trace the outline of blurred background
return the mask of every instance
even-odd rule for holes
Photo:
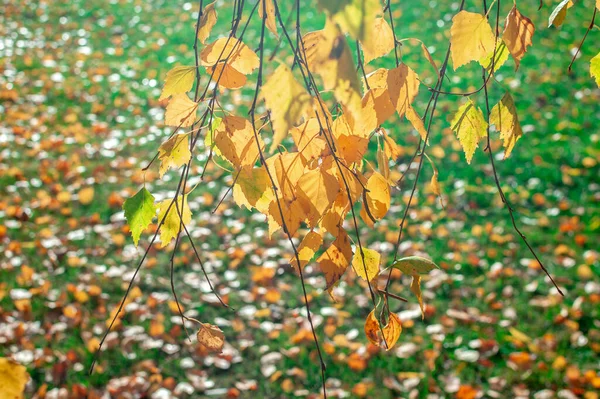
[[[185,335],[170,289],[168,250],[152,249],[125,307],[126,313],[109,335],[94,374],[88,375],[91,359],[149,239],[148,231],[135,249],[121,209],[123,202],[145,184],[160,200],[174,194],[176,171],[158,180],[158,167],[140,172],[173,129],[163,125],[165,103],[157,102],[166,72],[176,65],[194,65],[193,44],[197,2],[120,0],[28,1],[2,0],[0,18],[0,354],[26,366],[30,376],[26,398],[319,397],[321,388],[319,365],[303,305],[300,281],[286,263],[292,253],[282,233],[268,239],[266,220],[236,206],[229,197],[213,212],[231,182],[230,174],[210,164],[202,183],[199,178],[208,150],[199,147],[189,186],[200,183],[189,200],[194,217],[190,229],[216,289],[235,311],[222,307],[210,291],[188,241],[183,240],[175,257],[175,284],[186,315],[220,326],[228,339],[222,355],[208,355]],[[423,398],[532,397],[597,399],[600,388],[600,264],[598,246],[600,239],[600,92],[589,74],[589,60],[598,52],[599,32],[592,29],[571,74],[566,69],[592,17],[593,1],[587,0],[571,8],[562,29],[547,28],[547,19],[556,2],[519,2],[519,8],[536,26],[534,42],[516,73],[511,59],[498,72],[489,95],[493,105],[510,89],[525,133],[508,160],[502,162],[501,142],[495,133],[492,143],[503,188],[513,204],[518,224],[567,296],[561,299],[512,228],[507,210],[499,199],[487,156],[480,148],[469,166],[448,123],[464,99],[442,96],[428,151],[440,172],[445,208],[427,186],[433,170],[426,164],[400,248],[402,254],[427,256],[442,266],[423,280],[426,315],[423,322],[407,276],[396,276],[389,291],[409,298],[409,303],[392,303],[404,326],[397,347],[388,353],[367,343],[362,326],[371,308],[365,285],[349,270],[330,299],[317,264],[306,267],[309,297],[327,366],[327,389],[331,397]],[[392,1],[398,38],[422,38],[440,66],[445,54],[452,16],[458,11],[458,2],[417,0],[409,2]],[[392,208],[385,221],[361,231],[369,246],[383,253],[382,265],[389,265],[402,215],[414,180],[414,168],[409,171],[402,190],[392,192]],[[406,169],[419,139],[406,122],[394,121],[386,128],[405,154],[391,167],[396,178]],[[444,90],[465,91],[480,87],[481,71],[474,63],[456,72],[450,68]],[[403,45],[402,60],[415,69],[424,83],[433,86],[436,75],[417,46]],[[246,116],[252,89],[225,93],[220,100],[239,116]],[[230,31],[232,2],[217,1],[218,21],[208,42]],[[325,16],[307,1],[302,8],[303,33],[323,28]],[[258,45],[260,20],[255,16],[243,39],[252,49]],[[415,108],[423,114],[429,94],[423,84]],[[279,2],[284,22],[292,12],[291,2]],[[393,54],[366,67],[393,66]],[[291,65],[290,50],[279,50],[277,57]],[[481,2],[466,1],[468,10],[480,12]],[[278,40],[270,35],[266,54],[270,56]],[[500,26],[513,3],[504,1]],[[482,95],[472,98],[484,107]],[[278,64],[267,64],[266,75]]]

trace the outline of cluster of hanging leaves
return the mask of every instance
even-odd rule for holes
[[[314,260],[324,276],[329,294],[349,268],[368,284],[374,307],[365,324],[365,334],[370,341],[389,349],[397,342],[402,329],[400,319],[387,306],[388,292],[375,286],[378,277],[393,268],[412,277],[411,289],[423,310],[420,282],[422,276],[436,267],[432,261],[417,257],[395,259],[389,268],[382,270],[380,253],[362,244],[358,232],[358,222],[371,226],[386,217],[397,182],[390,179],[390,166],[400,157],[398,146],[382,125],[395,115],[408,122],[426,145],[429,136],[422,110],[415,109],[413,103],[422,86],[418,73],[405,63],[397,60],[395,67],[374,69],[370,74],[356,72],[374,60],[397,51],[398,40],[379,0],[317,1],[327,17],[323,30],[293,35],[285,30],[276,0],[261,0],[253,8],[249,18],[258,18],[262,23],[261,41],[257,52],[242,40],[237,19],[229,35],[212,40],[219,13],[213,2],[205,6],[198,20],[196,32],[199,51],[196,65],[175,67],[167,73],[160,99],[167,100],[165,123],[176,128],[171,137],[160,145],[157,156],[161,177],[170,170],[179,169],[184,182],[196,151],[210,152],[209,160],[230,171],[233,181],[231,192],[236,204],[264,215],[270,237],[281,233],[293,243],[295,256],[288,262],[300,276],[308,263]],[[455,69],[474,63],[480,64],[490,78],[512,56],[517,69],[531,44],[536,29],[531,20],[520,12],[516,2],[501,25],[494,28],[484,13],[461,10],[453,17],[450,32],[451,66]],[[471,163],[474,154],[488,137],[490,125],[495,126],[494,137],[504,147],[504,158],[508,158],[523,134],[512,95],[507,91],[486,117],[474,99],[469,97],[457,109],[450,125],[464,151],[466,162]],[[124,210],[136,246],[142,233],[157,218],[161,244],[163,248],[180,236],[193,217],[188,202],[189,191],[180,183],[175,197],[158,202],[145,187],[124,203]],[[255,96],[247,116],[224,109],[218,100],[220,94],[240,89],[255,84]],[[291,66],[276,60],[268,63],[263,55],[265,28],[293,51],[295,62]],[[209,349],[219,351],[223,343],[223,334],[217,327],[203,323],[197,338]],[[561,26],[574,2],[565,0],[556,7],[549,20],[550,25]],[[424,44],[420,43],[423,54],[441,81],[448,61],[439,69]],[[591,75],[600,86],[600,54],[591,60]],[[434,171],[431,187],[434,193],[441,197],[437,171],[432,163]],[[349,41],[355,42],[361,51],[356,63]],[[369,143],[377,143],[376,156],[369,158]],[[206,88],[198,87],[203,77],[210,77]],[[249,82],[249,77],[257,74],[256,84]]]

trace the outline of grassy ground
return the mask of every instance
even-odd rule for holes
[[[184,241],[176,257],[175,282],[187,315],[221,326],[228,342],[223,356],[208,356],[186,339],[169,289],[168,252],[153,249],[126,308],[126,315],[111,335],[94,374],[87,374],[93,353],[115,306],[119,303],[141,253],[133,247],[120,209],[122,202],[145,182],[157,196],[167,197],[175,185],[176,173],[160,182],[156,169],[142,175],[141,170],[171,129],[162,126],[163,109],[157,101],[166,72],[175,64],[193,64],[192,46],[195,4],[178,2],[100,1],[47,2],[5,2],[0,20],[0,214],[0,354],[26,365],[31,376],[26,397],[68,392],[74,397],[99,397],[107,391],[113,397],[225,397],[303,397],[320,393],[320,376],[316,354],[306,322],[299,281],[286,265],[290,252],[282,236],[267,240],[265,221],[237,208],[229,198],[213,215],[212,211],[231,180],[220,169],[212,167],[190,201],[194,215],[193,233],[217,289],[235,311],[222,308],[211,294],[188,243]],[[388,353],[368,345],[362,327],[370,305],[365,289],[350,271],[335,292],[338,302],[330,301],[317,266],[307,268],[311,303],[325,355],[329,391],[332,396],[375,397],[552,397],[556,394],[595,398],[600,385],[598,354],[600,350],[600,264],[597,245],[600,240],[599,93],[588,73],[589,60],[597,50],[598,30],[592,31],[571,74],[566,73],[572,50],[578,44],[591,17],[591,0],[572,8],[562,30],[545,29],[549,8],[536,11],[537,4],[518,4],[537,26],[534,43],[517,73],[511,61],[501,69],[490,95],[496,102],[509,87],[514,96],[525,133],[509,160],[501,161],[500,140],[493,141],[498,171],[525,234],[566,293],[565,299],[558,296],[515,233],[498,196],[486,155],[480,150],[469,167],[448,125],[462,98],[446,98],[440,105],[429,152],[437,165],[444,190],[445,210],[426,188],[432,171],[426,167],[401,248],[403,254],[425,254],[443,267],[424,282],[427,311],[423,322],[416,301],[396,306],[404,328],[398,347]],[[455,3],[395,5],[398,36],[421,38],[441,63]],[[389,262],[400,218],[415,174],[409,173],[404,189],[393,193],[395,206],[387,221],[360,233]],[[388,129],[407,154],[395,169],[403,171],[418,141],[405,123],[393,122]],[[480,72],[473,66],[458,74],[451,70],[445,89],[464,90],[478,88]],[[435,76],[417,48],[403,47],[403,59],[431,86]],[[307,4],[303,32],[322,28],[323,17]],[[249,100],[246,94],[229,98],[238,115],[244,115]],[[405,277],[392,283],[392,292],[412,299]],[[231,13],[222,6],[216,32],[226,33]],[[251,48],[257,43],[257,23],[250,26],[244,40]],[[423,87],[416,108],[422,113],[428,94]],[[203,152],[195,163],[198,176],[205,156]],[[392,64],[392,56],[374,66]],[[483,106],[481,94],[473,99]]]

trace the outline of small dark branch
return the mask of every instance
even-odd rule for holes
[[[568,71],[571,72],[572,67],[590,31],[593,29],[596,16],[598,10],[595,6],[594,8],[593,15],[590,23],[587,29],[585,34],[582,39],[578,47],[576,52],[573,57],[568,67]]]

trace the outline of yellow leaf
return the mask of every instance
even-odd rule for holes
[[[379,346],[385,343],[387,351],[394,347],[398,340],[402,331],[401,321],[395,313],[390,312],[388,318],[388,324],[381,328],[379,321],[376,315],[376,310],[374,309],[369,314],[365,322],[364,330],[367,337],[372,344]],[[380,335],[383,330],[383,337]]]
[[[321,256],[317,260],[321,269],[325,276],[327,290],[331,290],[345,272],[350,263],[352,256],[352,250],[348,236],[344,229],[340,229],[335,240]]]
[[[371,88],[365,95],[362,100],[362,108],[360,118],[360,125],[357,129],[369,133],[382,124],[394,114],[395,108],[390,99],[389,93],[386,88]]]
[[[305,89],[294,77],[291,70],[288,66],[281,64],[269,78],[263,86],[261,90],[261,95],[265,101],[266,107],[270,110],[270,114],[273,125],[274,135],[270,150],[273,151],[283,140],[292,126],[299,122],[307,107],[310,107],[313,101],[312,98]]]
[[[366,204],[372,217],[379,219],[383,218],[386,214],[390,206],[391,201],[390,186],[387,180],[379,173],[376,172],[371,175],[367,181],[366,187],[367,191],[365,195],[366,199]]]
[[[521,60],[527,51],[527,47],[532,45],[532,39],[535,29],[534,25],[530,19],[526,17],[518,11],[515,4],[506,18],[505,27],[503,34],[503,39],[508,49],[515,60],[516,66],[517,70]]]
[[[424,306],[423,302],[421,289],[420,284],[421,279],[420,275],[416,274],[412,275],[412,280],[410,288],[417,298],[421,311],[422,315],[422,319],[424,319]]]
[[[496,48],[480,60],[479,61],[480,65],[484,67],[489,74],[492,68],[492,62],[493,64],[493,72],[495,73],[508,59],[510,53],[507,46],[502,39],[498,39],[496,43]],[[491,61],[493,56],[493,62]]]
[[[217,82],[220,87],[231,89],[237,89],[242,87],[246,84],[247,80],[246,76],[238,71],[229,64],[220,63],[213,66],[206,67],[207,73],[211,76],[213,81]]]
[[[390,137],[384,129],[379,130],[383,133],[384,141],[384,151],[387,157],[392,160],[395,161],[404,153],[401,147],[396,144],[394,140]]]
[[[167,74],[164,86],[159,100],[165,99],[175,94],[186,93],[192,88],[195,78],[196,68],[193,66],[176,66],[170,70]]]
[[[188,204],[187,195],[182,196],[180,194],[176,199],[177,203],[171,199],[167,199],[162,201],[157,204],[158,212],[158,219],[159,223],[165,219],[160,229],[161,248],[167,246],[173,238],[177,236],[180,230],[184,230],[181,222],[187,226],[191,221],[191,211]],[[179,215],[181,212],[181,219]]]
[[[29,379],[29,376],[25,367],[12,360],[5,358],[0,358],[0,397],[8,399],[17,399],[24,398],[24,393],[25,387]]]
[[[320,4],[329,12],[333,20],[338,23],[342,30],[350,35],[353,39],[368,43],[372,40],[376,40],[376,33],[373,29],[372,24],[376,17],[382,14],[382,8],[379,0],[353,0],[341,2],[332,2],[329,0],[320,0]]]
[[[380,267],[380,255],[377,251],[366,248],[363,248],[362,251],[364,255],[364,263],[360,248],[357,248],[353,258],[352,265],[355,272],[363,279],[369,281],[373,280],[379,273]]]
[[[217,12],[215,9],[215,2],[205,5],[205,7],[200,18],[198,30],[198,39],[203,45],[210,34],[210,33],[217,21]]]
[[[336,100],[347,107],[352,112],[360,110],[361,101],[360,89],[352,54],[344,35],[331,20],[327,20],[324,30],[307,33],[303,39],[306,59],[309,69],[322,77],[324,90],[333,90]]]
[[[255,52],[238,39],[233,37],[223,37],[210,44],[201,51],[200,56],[200,63],[204,66],[211,67],[219,63],[226,63],[233,68],[244,75],[248,75],[259,66],[260,62],[258,57]]]
[[[196,116],[196,111],[199,104],[189,99],[188,95],[184,93],[180,93],[172,96],[167,106],[165,114],[165,125],[186,127],[190,126],[195,122]]]
[[[201,347],[211,353],[221,353],[225,343],[225,338],[224,334],[221,329],[217,326],[206,323],[202,323],[197,335],[198,342]]]
[[[405,64],[403,64],[393,69],[389,70],[387,79],[390,96],[392,103],[394,103],[399,116],[402,117],[418,93],[419,85],[418,75],[409,67]]]
[[[159,173],[161,177],[165,174],[167,170],[171,168],[175,169],[188,163],[191,157],[191,153],[189,149],[189,133],[184,134],[176,134],[159,146],[158,154],[158,158],[161,162]]]
[[[226,116],[215,129],[214,134],[214,143],[225,159],[232,163],[237,169],[246,166],[254,165],[259,155],[259,152],[251,122],[244,118],[235,116]],[[262,139],[258,136],[259,144],[262,148],[264,146]]]
[[[290,132],[299,152],[308,161],[321,158],[328,146],[321,132],[319,121],[315,118],[311,118],[299,126],[291,128]]]
[[[563,23],[565,19],[567,14],[568,8],[572,7],[575,4],[570,0],[564,0],[558,4],[551,14],[549,18],[549,22],[548,27],[553,25],[556,27],[560,27]]]
[[[472,61],[480,60],[494,49],[495,37],[489,24],[485,16],[481,14],[468,12],[463,10],[453,17],[452,21],[451,34],[450,40],[451,44],[451,52],[453,64],[455,70],[461,66],[467,64]]]
[[[337,141],[336,148],[339,156],[349,164],[360,161],[367,150],[368,144],[368,132],[353,128],[345,114],[340,114],[332,124],[332,132]]]
[[[325,171],[321,167],[319,169],[307,172],[298,181],[298,193],[309,206],[308,217],[310,227],[314,225],[331,205],[335,199],[340,189],[340,185],[335,177]]]
[[[479,141],[483,138],[487,136],[487,129],[488,125],[481,110],[469,99],[466,103],[461,106],[455,115],[451,123],[452,129],[457,135],[459,141],[464,151],[467,162],[470,165],[475,150],[478,146]]]
[[[264,167],[253,167],[251,165],[242,167],[239,173],[233,188],[233,196],[234,200],[240,207],[245,206],[249,209],[254,207],[263,213],[267,212],[269,204],[273,198],[271,183]]]
[[[504,155],[504,159],[509,157],[517,141],[519,140],[523,133],[520,124],[513,99],[509,92],[506,92],[502,99],[498,103],[491,111],[490,116],[490,123],[496,126],[496,127],[500,132],[500,138],[503,139],[503,145],[505,149]]]
[[[390,179],[389,159],[386,155],[383,149],[378,145],[377,154],[376,154],[378,165],[378,169],[385,179],[389,181]]]
[[[294,235],[307,215],[299,199],[295,199],[291,201],[284,200],[280,196],[279,201],[280,206],[276,205],[278,204],[276,200],[272,201],[269,206],[268,211],[270,225],[269,226],[269,236],[272,236],[274,232],[281,228],[285,228],[281,217],[283,213],[283,219],[287,228],[287,232],[290,236]]]
[[[276,154],[265,161],[275,181],[279,196],[288,201],[293,201],[296,197],[296,187],[299,180],[303,175],[305,171],[305,169],[302,157],[298,152],[289,152],[288,153]]]
[[[297,249],[302,269],[311,261],[314,256],[316,252],[321,246],[323,242],[322,235],[316,232],[310,231],[304,238],[300,244]],[[290,264],[296,271],[298,270],[296,257],[294,255],[290,260]]]
[[[419,133],[420,137],[425,141],[427,138],[427,131],[423,121],[413,108],[409,105],[406,110],[406,117],[410,122],[415,130]]]
[[[260,4],[258,6],[258,13],[261,20],[263,17],[263,7],[266,12],[266,27],[278,38],[276,19],[276,12],[273,0],[260,0]]]
[[[596,56],[591,59],[590,64],[590,73],[591,77],[595,78],[596,83],[600,88],[600,54],[599,52]]]
[[[79,191],[78,196],[79,202],[84,205],[88,205],[93,201],[94,197],[95,191],[93,186],[86,186]]]
[[[362,47],[364,56],[364,63],[366,64],[375,59],[386,55],[394,49],[394,35],[392,30],[385,18],[376,18],[374,21],[373,33],[370,40],[362,43]]]

